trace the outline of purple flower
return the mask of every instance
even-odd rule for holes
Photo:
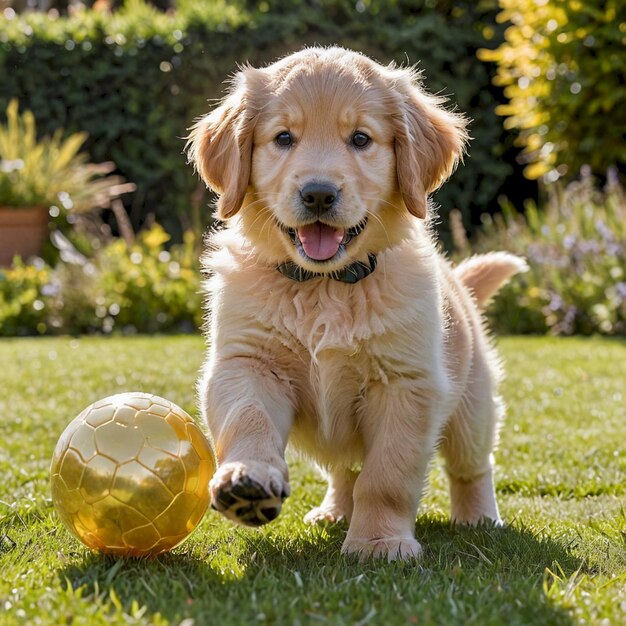
[[[612,242],[615,240],[615,236],[612,230],[601,220],[596,220],[595,226],[598,232],[606,242]]]
[[[576,236],[574,235],[566,235],[563,240],[563,244],[566,249],[570,249],[576,244],[577,240]]]
[[[580,243],[580,251],[584,254],[592,253],[590,254],[596,254],[600,252],[600,247],[598,242],[592,240],[588,240]]]
[[[552,293],[550,302],[548,306],[549,306],[550,310],[555,311],[561,309],[563,305],[563,301],[560,295],[556,293]]]

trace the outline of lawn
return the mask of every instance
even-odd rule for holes
[[[292,459],[292,494],[277,521],[259,530],[238,529],[210,512],[189,540],[170,554],[149,561],[114,560],[91,553],[69,535],[55,515],[48,489],[49,460],[58,437],[70,419],[93,400],[123,390],[145,390],[167,397],[195,415],[194,383],[203,353],[202,340],[192,337],[156,337],[152,338],[22,339],[0,341],[0,624],[142,624],[191,626],[249,624],[445,625],[586,624],[618,625],[626,622],[626,341],[599,339],[504,338],[498,342],[506,364],[507,379],[502,389],[509,410],[498,453],[497,488],[504,529],[453,529],[449,526],[447,484],[439,461],[433,465],[430,488],[417,519],[416,534],[427,549],[421,563],[370,563],[359,565],[340,556],[344,527],[306,527],[301,518],[321,497],[325,487],[306,463]]]

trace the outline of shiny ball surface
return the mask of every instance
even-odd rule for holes
[[[209,442],[189,415],[168,400],[150,394],[131,392],[107,397],[92,404],[70,423],[61,436],[54,451],[51,467],[51,484],[52,500],[61,519],[67,528],[91,549],[124,556],[147,556],[167,551],[182,542],[193,530],[204,516],[210,500],[208,486],[215,469],[215,461]]]

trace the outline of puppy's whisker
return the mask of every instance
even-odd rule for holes
[[[396,208],[397,205],[392,202],[388,200],[382,199],[376,194],[372,193],[370,194],[366,193],[362,193],[361,196],[366,199],[371,199],[376,200],[379,204],[386,205],[391,207]]]
[[[267,212],[264,216],[265,218],[260,229],[260,235],[263,236],[265,229],[270,227],[272,222],[274,221],[272,212]]]
[[[254,208],[265,203],[265,200],[262,198],[260,198],[249,203],[246,207],[247,208]]]
[[[252,222],[247,228],[246,233],[245,231],[244,236],[247,236],[247,233],[252,230],[255,225],[256,225],[257,221],[266,215],[265,211],[259,211],[257,215]],[[248,205],[248,208],[253,208],[256,206],[265,204],[262,200],[258,200]],[[262,207],[265,208],[267,207]]]
[[[269,228],[274,220],[273,221],[273,216],[270,212],[268,214],[262,227],[261,226],[260,235],[263,236],[264,229],[268,227],[268,235],[269,233]]]
[[[242,230],[242,235],[246,243],[252,246],[252,243],[250,239],[250,235],[259,219],[260,219],[265,215],[265,211],[259,211],[257,215],[252,222],[252,223]],[[257,205],[263,205],[265,201],[259,200],[249,204],[247,208],[253,208]]]
[[[260,191],[255,191],[247,193],[249,196],[256,197],[258,196],[262,198],[275,198],[284,197],[284,194],[278,192]]]
[[[368,216],[376,220],[380,226],[384,233],[388,244],[392,246],[392,241],[388,231],[382,219],[377,215],[370,210],[366,208],[366,212]]]
[[[269,211],[263,211],[258,214],[242,235],[247,243],[250,244],[250,250],[248,254],[250,260],[254,255],[252,247],[254,247],[250,239],[249,233],[253,231],[257,223],[260,219],[265,218],[258,230],[258,234],[260,238],[263,238],[266,227],[268,230],[268,237],[269,235],[269,229],[274,219],[273,214]],[[255,260],[255,265],[258,265],[258,256]]]

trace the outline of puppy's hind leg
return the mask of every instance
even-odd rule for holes
[[[477,395],[464,402],[449,421],[444,431],[441,448],[450,482],[451,508],[451,519],[453,523],[475,525],[483,521],[491,521],[501,524],[495,493],[493,470],[493,453],[497,437],[497,427],[503,413],[503,406],[501,400],[492,394],[492,390],[477,390],[477,384],[472,391],[476,391]]]
[[[398,377],[390,382],[371,384],[367,391],[360,427],[366,450],[361,471],[355,483],[354,492],[354,509],[348,532],[342,548],[343,554],[355,554],[362,560],[369,557],[384,558],[390,561],[418,559],[423,549],[415,538],[415,522],[417,510],[430,459],[440,432],[443,416],[440,408],[447,389],[442,375],[435,379],[425,372],[409,379]]]
[[[489,467],[484,473],[471,479],[457,478],[449,473],[450,487],[452,506],[451,519],[454,524],[468,524],[473,526],[485,521],[491,521],[499,525],[501,524],[495,494],[493,475],[493,468]]]
[[[328,489],[320,506],[314,508],[305,515],[304,519],[305,523],[313,524],[324,522],[338,522],[344,520],[349,523],[352,515],[353,507],[353,491],[355,482],[358,474],[351,470],[343,468],[335,468],[326,473],[326,477],[328,481]]]

